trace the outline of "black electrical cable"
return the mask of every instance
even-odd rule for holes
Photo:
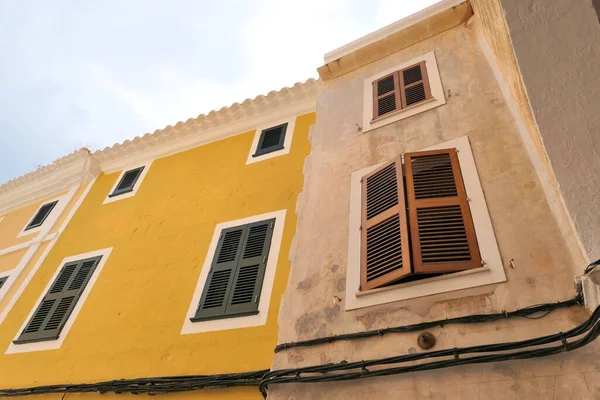
[[[347,340],[362,339],[370,337],[379,336],[389,333],[404,333],[420,331],[433,327],[454,324],[462,324],[492,322],[500,319],[518,317],[534,319],[540,318],[559,308],[575,306],[582,303],[582,295],[579,294],[573,298],[562,302],[541,304],[527,307],[508,312],[504,311],[499,313],[483,314],[472,315],[438,320],[414,324],[360,332],[336,335],[302,341],[279,344],[275,348],[275,353],[295,347],[303,347],[329,343],[342,340]],[[539,316],[533,317],[531,316],[538,313],[545,313]]]
[[[93,392],[104,393],[109,392],[138,394],[142,393],[154,394],[197,390],[207,388],[250,386],[258,386],[261,392],[266,396],[268,385],[276,383],[337,381],[396,374],[415,371],[450,367],[456,365],[501,361],[507,359],[539,357],[579,347],[598,337],[600,313],[600,306],[585,323],[565,333],[561,333],[518,342],[494,344],[434,351],[351,363],[345,362],[274,371],[264,370],[229,374],[159,377],[115,380],[88,384],[67,384],[11,389],[0,389],[0,396],[20,396],[37,394],[60,393]],[[582,296],[579,294],[572,299],[563,302],[542,304],[503,313],[474,315],[361,333],[335,336],[333,340],[341,340],[374,336],[389,332],[412,332],[430,327],[452,323],[465,323],[488,322],[511,317],[537,318],[542,317],[558,308],[581,304]],[[560,340],[563,346],[522,351],[515,353],[478,356],[461,359],[459,355],[475,353],[497,352],[550,344]],[[439,357],[453,357],[453,359],[420,364],[369,371],[367,367],[429,359]],[[590,333],[586,334],[587,341],[581,340],[569,344],[565,341],[569,338],[580,335],[594,327],[595,336]],[[352,372],[326,375],[330,372],[343,371],[360,368],[360,372]],[[539,312],[545,313],[536,317],[530,317]],[[293,345],[302,346],[304,342],[298,342]],[[301,376],[301,374],[316,374],[320,375]],[[323,338],[330,342],[332,338]]]
[[[122,393],[141,394],[139,393],[153,394],[188,391],[209,388],[251,386],[258,386],[262,378],[270,370],[266,369],[256,371],[239,373],[212,375],[178,376],[116,380],[86,384],[76,384],[54,385],[18,389],[0,389],[0,396],[21,396],[39,394],[97,392],[102,393],[113,392],[118,394]]]
[[[444,368],[461,365],[486,363],[510,360],[542,357],[580,348],[597,338],[600,333],[600,306],[584,323],[566,332],[562,332],[537,338],[520,341],[450,349],[363,361],[349,363],[345,362],[274,371],[268,372],[258,388],[266,399],[268,385],[292,382],[296,383],[311,382],[341,381],[378,376],[394,375],[410,372]],[[371,371],[367,367],[390,364],[395,364],[439,357],[452,357],[444,360],[411,365],[380,369]],[[560,341],[560,345],[498,354],[499,352],[522,349],[527,347],[547,345]],[[473,356],[466,358],[459,358],[460,355],[476,353],[490,353],[496,353],[489,355]],[[584,336],[570,343],[566,340],[589,332]],[[360,371],[333,374],[328,373],[348,370],[355,369]],[[309,373],[314,375],[301,376]]]
[[[591,272],[599,265],[600,265],[600,259],[597,260],[589,264],[584,271],[584,275],[586,275]]]

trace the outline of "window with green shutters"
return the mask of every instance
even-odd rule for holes
[[[191,318],[192,322],[257,314],[260,297],[272,236],[275,219],[271,219],[225,229],[221,233],[214,257],[211,266],[195,316]]]
[[[47,218],[58,202],[58,200],[42,205],[36,214],[29,223],[25,229],[25,231],[31,229],[36,228],[42,225]]]
[[[31,317],[18,339],[13,342],[18,344],[58,339],[64,326],[90,279],[100,260],[101,256],[66,263],[62,268],[57,277]]]
[[[123,176],[117,186],[111,194],[109,194],[109,197],[113,197],[116,196],[133,191],[135,185],[143,171],[145,167],[140,167],[135,169],[127,171]]]

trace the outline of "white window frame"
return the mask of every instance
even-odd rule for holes
[[[266,325],[272,292],[282,240],[285,220],[287,210],[286,209],[217,224],[206,256],[205,261],[184,322],[181,334],[190,334]],[[252,315],[194,322],[189,319],[195,316],[216,250],[222,230],[251,223],[275,218],[274,227],[261,292],[257,315]]]
[[[384,163],[365,168],[351,174],[351,192],[348,249],[347,279],[345,309],[349,310],[452,291],[492,284],[507,281],[496,239],[476,168],[468,137],[464,136],[419,151],[454,148],[458,149],[458,158],[473,220],[476,235],[483,263],[482,267],[460,272],[364,291],[359,290],[360,283],[361,221],[361,178]]]
[[[56,221],[60,216],[67,205],[75,190],[71,189],[68,193],[54,198],[43,201],[21,230],[17,236],[17,238],[37,233],[49,231]],[[43,206],[54,201],[57,201],[57,203],[40,226],[26,230],[29,225]]]
[[[65,257],[59,264],[55,272],[44,289],[33,307],[16,334],[13,340],[17,340],[37,309],[43,299],[50,289],[51,286],[56,279],[63,266],[67,263],[93,257],[102,256],[90,279],[67,320],[62,330],[58,339],[37,342],[18,344],[11,342],[4,354],[9,354],[39,351],[52,350],[60,348],[90,293],[110,255],[112,247],[86,253]]]
[[[294,132],[297,115],[287,117],[274,120],[256,129],[250,150],[247,158],[246,165],[251,164],[269,159],[287,154],[291,151],[292,139]],[[288,124],[286,130],[283,149],[278,150],[254,157],[252,155],[256,153],[258,144],[260,140],[261,135],[264,130],[281,125],[286,123]]]
[[[103,203],[106,204],[125,199],[135,196],[147,174],[154,160],[145,162],[133,164],[122,170],[111,189],[108,193]],[[129,171],[136,169],[142,167],[144,167],[134,186],[132,191],[111,197],[109,197],[115,190],[121,181],[124,175]]]
[[[364,80],[363,115],[363,133],[400,120],[445,104],[446,100],[434,52],[430,52],[419,57],[380,72]],[[427,72],[431,94],[431,99],[416,104],[403,109],[397,110],[388,114],[381,116],[374,120],[373,94],[373,82],[383,77],[392,73],[422,62],[425,61],[425,65]]]

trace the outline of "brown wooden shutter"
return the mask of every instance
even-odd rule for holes
[[[400,85],[401,102],[402,108],[408,107],[431,98],[431,94],[425,62],[422,62],[401,70],[398,74]]]
[[[373,118],[375,119],[379,117],[399,109],[401,108],[401,104],[400,89],[397,72],[394,73],[379,79],[373,82],[374,110]]]
[[[361,233],[361,290],[368,290],[389,284],[411,274],[409,245],[401,157],[399,156],[362,178],[362,210]]]
[[[453,272],[481,267],[481,260],[469,206],[458,160],[456,149],[446,149],[405,154],[406,185],[412,246],[413,265],[415,273],[427,274]]]

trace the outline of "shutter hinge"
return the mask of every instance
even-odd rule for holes
[[[271,230],[272,229],[274,225],[274,222],[271,222],[270,225]]]
[[[256,294],[254,298],[254,303],[258,302],[257,301],[258,296]]]
[[[362,230],[362,225],[360,225],[359,228],[359,230]]]
[[[404,164],[405,163],[405,159],[404,155],[401,155],[401,163]]]
[[[263,263],[267,262],[266,261],[266,258],[268,257],[264,256],[263,259]]]

